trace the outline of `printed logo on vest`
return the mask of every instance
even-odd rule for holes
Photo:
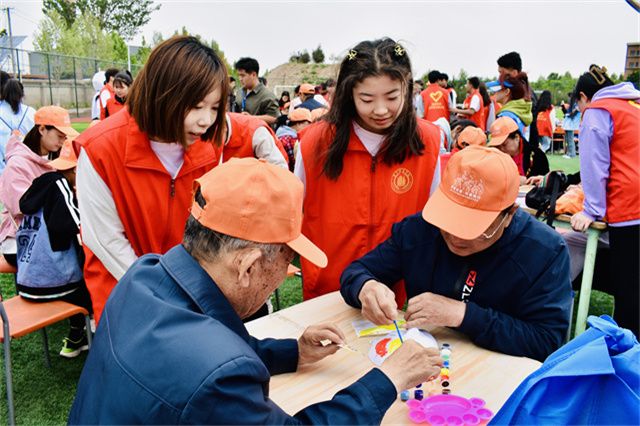
[[[413,177],[411,173],[408,169],[404,168],[400,168],[395,170],[391,178],[391,187],[394,192],[398,194],[402,194],[405,193],[411,189],[413,182]]]
[[[633,100],[630,100],[628,101],[630,105],[636,108],[640,109],[640,103],[637,102]]]
[[[460,176],[456,177],[451,187],[452,192],[464,198],[477,203],[482,197],[484,190],[484,183],[482,179],[478,179],[471,173],[466,171]]]
[[[431,98],[434,102],[439,102],[443,95],[442,92],[438,91],[436,92],[429,93]]]

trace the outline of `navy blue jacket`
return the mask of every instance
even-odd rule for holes
[[[427,291],[454,299],[468,301],[465,316],[459,330],[469,336],[477,345],[508,354],[542,360],[562,345],[568,327],[572,294],[569,273],[569,258],[567,248],[560,235],[547,226],[538,222],[524,211],[518,210],[501,238],[486,250],[466,257],[457,256],[449,250],[438,228],[428,223],[417,213],[392,226],[392,236],[373,250],[346,268],[341,277],[341,293],[348,304],[360,308],[359,293],[365,281],[372,279],[390,285],[404,278],[408,298],[413,297]]]
[[[268,398],[270,375],[297,370],[298,348],[296,340],[256,339],[250,336],[244,325],[220,290],[192,256],[180,245],[173,248],[165,255],[145,255],[134,264],[116,286],[106,305],[91,349],[82,373],[68,424],[278,424],[293,423],[316,424],[378,424],[396,397],[395,387],[380,370],[374,369],[330,400],[307,407],[294,416],[289,415]]]

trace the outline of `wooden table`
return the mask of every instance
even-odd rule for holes
[[[600,234],[607,230],[607,225],[603,222],[597,221],[592,223],[587,231],[588,236],[585,251],[585,257],[578,304],[578,311],[576,317],[576,324],[574,333],[574,337],[585,331],[592,286],[595,263],[598,241]],[[571,216],[566,214],[560,214],[555,217],[553,222],[554,226],[566,229],[572,230],[571,223]],[[521,204],[521,206],[524,210],[535,216],[537,211]]]
[[[279,338],[298,337],[307,326],[324,322],[335,322],[346,335],[348,345],[358,352],[354,352],[344,349],[306,369],[293,373],[273,376],[270,383],[270,397],[288,413],[293,414],[311,404],[330,399],[340,390],[350,385],[374,367],[367,355],[371,342],[375,337],[357,338],[351,323],[362,318],[360,311],[346,305],[339,293],[335,292],[274,313],[246,324],[250,333],[257,338],[274,337]],[[530,359],[505,355],[477,347],[464,335],[447,328],[435,327],[428,330],[437,338],[439,344],[448,343],[452,346],[451,365],[451,389],[453,394],[468,397],[479,397],[485,400],[487,407],[496,413],[523,379],[540,366],[540,362]],[[398,399],[389,410],[383,420],[384,424],[409,424],[407,407]],[[441,387],[436,381],[422,386],[426,394],[430,391],[441,393]]]

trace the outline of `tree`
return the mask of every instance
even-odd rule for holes
[[[306,64],[310,62],[311,60],[310,54],[309,54],[307,50],[305,50],[300,54],[299,61],[301,63]]]
[[[633,83],[636,88],[638,88],[640,84],[640,71],[635,71],[631,73],[630,73],[625,80],[625,81]]]
[[[153,0],[138,0],[134,1],[124,0],[43,0],[43,11],[47,16],[54,12],[61,16],[68,29],[72,26],[78,16],[89,13],[98,19],[100,28],[108,32],[115,32],[125,40],[130,40],[138,33],[139,29],[149,22],[151,13],[159,9],[160,5],[155,5]]]
[[[325,55],[320,45],[316,48],[316,49],[312,51],[312,57],[314,62],[318,64],[319,64],[323,63],[325,59]]]

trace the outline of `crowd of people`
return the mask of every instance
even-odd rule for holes
[[[362,310],[362,316],[377,324],[393,323],[404,306],[408,327],[447,326],[463,332],[477,345],[500,352],[543,360],[562,345],[570,325],[572,260],[564,237],[517,207],[519,187],[550,171],[546,156],[557,124],[549,91],[536,97],[516,51],[497,58],[499,80],[488,82],[470,76],[461,107],[445,73],[430,71],[426,87],[414,78],[408,51],[390,38],[359,42],[342,59],[337,76],[318,86],[305,82],[277,98],[259,75],[258,60],[243,57],[235,63],[239,87],[216,52],[193,37],[175,36],[156,47],[135,80],[128,72],[110,68],[94,78],[95,94],[91,127],[79,135],[71,126],[68,111],[52,105],[35,110],[23,104],[23,88],[16,79],[1,80],[0,131],[4,170],[0,176],[0,200],[3,205],[0,239],[4,259],[17,266],[16,285],[20,296],[36,301],[62,299],[88,308],[97,323],[95,339],[84,368],[69,420],[70,424],[107,423],[379,423],[399,391],[435,378],[442,364],[438,353],[409,341],[384,362],[330,400],[288,415],[268,398],[269,375],[292,371],[334,354],[344,342],[344,333],[332,323],[308,327],[299,339],[254,339],[242,322],[269,313],[269,296],[285,278],[289,263],[300,254],[304,300],[339,290],[346,303]],[[602,68],[593,65],[578,81],[564,115],[569,157],[576,155],[570,121],[580,116],[580,175],[585,196],[584,209],[573,216],[572,227],[583,233],[594,220],[607,221],[613,264],[610,290],[616,299],[615,319],[638,334],[640,215],[638,131],[640,92],[628,83],[614,85]],[[73,318],[60,355],[73,358],[88,348],[82,318]],[[210,336],[228,343],[222,349]]]

